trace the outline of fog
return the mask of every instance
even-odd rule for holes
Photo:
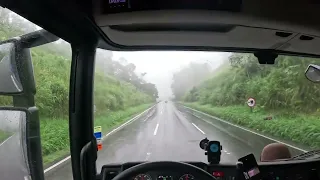
[[[132,63],[136,65],[136,72],[141,73],[145,72],[147,73],[144,78],[147,81],[155,84],[158,90],[159,95],[159,99],[167,99],[173,96],[171,88],[172,80],[173,73],[188,65],[191,62],[202,63],[206,63],[210,64],[211,68],[214,69],[218,67],[222,62],[230,53],[209,52],[173,51],[140,51],[138,52],[113,52],[113,60],[117,61],[122,58],[126,59],[128,63]]]

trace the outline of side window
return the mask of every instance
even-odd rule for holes
[[[68,160],[69,152],[68,104],[69,96],[69,84],[71,64],[71,48],[70,44],[60,38],[57,41],[30,49],[32,60],[36,86],[35,104],[39,110],[41,139],[42,151],[42,155],[46,179],[54,179],[58,176],[62,177],[66,179],[71,179],[72,175],[70,163],[63,164],[62,171],[56,172],[58,165],[62,166],[58,162],[64,159]],[[9,132],[8,127],[9,122],[3,119],[6,114],[0,113],[0,173],[4,179],[15,179],[12,173],[19,174],[19,172],[12,172],[12,168],[17,170],[23,162],[18,160],[13,163],[2,163],[6,160],[18,156],[9,148],[13,143],[18,152],[20,147],[20,140],[14,136],[15,133]],[[38,30],[43,29],[9,10],[0,7],[0,41],[23,35]],[[0,106],[13,106],[12,96],[0,96]],[[19,175],[19,177],[29,174],[25,171],[23,175]],[[0,53],[0,63],[3,58]],[[12,157],[7,155],[12,151]],[[26,124],[19,123],[21,127]]]
[[[66,157],[69,153],[69,139],[68,116],[69,85],[71,62],[71,47],[67,42],[60,39],[55,42],[37,47],[31,49],[32,59],[36,84],[36,90],[37,92],[35,98],[36,105],[39,109],[41,137],[43,161],[45,168]]]

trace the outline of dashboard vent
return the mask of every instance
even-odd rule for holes
[[[320,158],[320,150],[313,150],[315,151],[310,151],[302,154],[300,155],[295,156],[291,159],[316,159]]]

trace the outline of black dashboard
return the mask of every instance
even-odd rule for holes
[[[320,161],[308,161],[301,160],[297,161],[288,161],[272,163],[260,163],[259,166],[263,179],[270,180],[320,180]],[[145,172],[134,175],[131,180],[197,180],[196,176],[188,172],[184,172],[184,170],[167,170],[163,171],[160,169],[156,171]],[[226,165],[222,164],[214,165],[207,164],[200,162],[184,162],[200,168],[206,171],[218,179],[223,180],[236,180],[236,165]],[[101,173],[97,177],[97,179],[105,180],[109,180],[113,179],[116,175],[127,169],[145,162],[133,162],[129,163],[121,164],[116,164],[104,165],[101,170]]]

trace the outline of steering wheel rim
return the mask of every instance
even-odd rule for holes
[[[193,165],[181,162],[167,161],[158,161],[154,162],[148,162],[140,164],[137,165],[127,169],[122,172],[112,179],[115,180],[127,180],[139,174],[148,172],[149,171],[154,171],[165,170],[163,171],[169,170],[171,171],[177,169],[183,169],[183,171],[187,172],[195,176],[196,179],[211,180],[216,180],[216,178],[204,170]]]

